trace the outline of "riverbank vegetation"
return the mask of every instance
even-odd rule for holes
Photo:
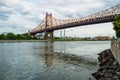
[[[62,37],[63,38],[59,37],[54,37],[54,41],[87,41],[92,39],[86,37],[84,38],[71,37],[64,37],[66,38]]]
[[[84,38],[76,37],[55,37],[52,39],[45,39],[47,40],[60,41],[100,41],[111,40],[111,37],[109,36],[97,36],[92,38],[90,37],[82,37]],[[43,37],[41,38],[37,36],[24,35],[11,33],[6,33],[8,34],[0,34],[0,40],[15,40],[13,41],[18,40],[45,40]]]
[[[98,36],[94,37],[93,38],[91,37],[82,37],[84,38],[76,37],[61,37],[63,38],[59,37],[54,37],[54,41],[102,41],[111,40],[111,37],[109,36]]]
[[[0,40],[37,40],[37,37],[33,37],[29,35],[24,35],[11,33],[6,33],[8,34],[0,34]]]
[[[116,37],[119,38],[120,38],[120,14],[119,14],[115,17],[115,21],[113,22],[114,28],[112,29],[114,29],[116,33]]]

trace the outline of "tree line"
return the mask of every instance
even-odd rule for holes
[[[84,41],[93,40],[89,37],[80,38],[78,37],[61,37],[63,38],[59,37],[54,37],[54,39],[52,40],[57,41]]]
[[[24,35],[11,33],[6,33],[8,34],[0,34],[0,40],[36,40],[37,38],[38,37],[33,37],[29,35]]]

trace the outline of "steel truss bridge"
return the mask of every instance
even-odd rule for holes
[[[115,6],[114,6],[110,8],[96,13],[91,15],[89,15],[85,17],[80,18],[68,19],[63,19],[65,20],[61,19],[57,19],[50,14],[46,13],[46,15],[40,24],[29,32],[30,35],[35,35],[35,34],[44,32],[45,34],[44,33],[44,38],[48,38],[48,35],[50,35],[50,38],[53,38],[53,32],[56,30],[68,28],[80,26],[92,24],[96,24],[101,23],[110,22],[114,21],[115,16],[118,14],[120,14],[120,4]]]

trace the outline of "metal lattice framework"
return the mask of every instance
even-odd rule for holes
[[[94,24],[101,23],[114,21],[114,19],[115,15],[120,14],[120,4],[115,6],[100,12],[81,18],[69,19],[64,20],[60,19],[57,19],[52,16],[52,14],[50,14],[46,13],[46,15],[42,22],[30,32],[31,35],[35,35],[34,34],[43,32],[47,31],[49,31],[47,32],[56,30],[60,29],[69,28],[79,26],[91,24]]]

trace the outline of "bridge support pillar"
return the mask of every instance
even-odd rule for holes
[[[54,35],[54,31],[50,31],[50,32],[45,31],[44,38],[45,39],[53,39]]]

